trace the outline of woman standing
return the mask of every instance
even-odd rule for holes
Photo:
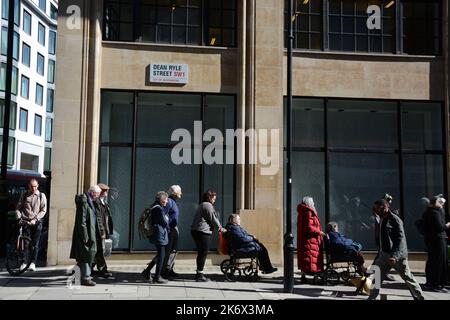
[[[297,226],[297,245],[298,267],[303,273],[302,278],[304,281],[304,273],[315,273],[323,271],[323,266],[322,237],[324,234],[321,230],[319,218],[315,208],[313,198],[309,196],[305,196],[297,208],[298,215]]]
[[[445,223],[445,214],[443,210],[445,199],[440,196],[436,196],[431,200],[430,205],[423,215],[424,224],[425,228],[424,233],[425,242],[428,253],[428,257],[425,269],[427,284],[433,292],[448,292],[444,287],[446,285],[447,277],[447,237],[446,232],[450,227],[450,223]]]
[[[202,195],[202,202],[197,209],[191,228],[191,234],[196,244],[197,250],[197,258],[196,260],[197,268],[195,280],[198,282],[206,282],[210,280],[203,275],[203,271],[211,240],[212,231],[216,229],[223,231],[226,231],[221,225],[219,221],[213,205],[216,200],[216,192],[209,190]]]
[[[157,250],[157,256],[158,256],[155,274],[153,279],[153,283],[163,284],[168,282],[167,280],[161,277],[161,272],[163,267],[163,263],[165,255],[165,250],[168,243],[169,221],[168,215],[164,213],[164,208],[168,202],[168,194],[163,191],[159,191],[155,197],[155,201],[150,210],[151,219],[151,223],[155,226],[155,232],[152,237],[151,241],[155,246]]]

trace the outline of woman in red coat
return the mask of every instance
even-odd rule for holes
[[[320,221],[314,205],[313,197],[305,196],[297,208],[298,215],[297,226],[297,245],[298,267],[304,275],[306,273],[315,273],[323,271],[322,234],[324,234],[321,230]]]

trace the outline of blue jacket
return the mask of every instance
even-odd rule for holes
[[[262,250],[257,242],[254,239],[245,229],[240,226],[232,224],[227,224],[226,228],[230,234],[227,235],[232,248],[232,250],[244,253],[248,253]]]
[[[356,242],[351,239],[347,238],[343,235],[337,232],[329,232],[328,235],[329,239],[330,249],[333,254],[356,254],[362,249],[362,245]]]
[[[179,209],[175,200],[170,197],[169,197],[167,206],[164,208],[166,213],[168,214],[169,220],[169,225],[170,229],[172,229],[178,226],[179,213]]]
[[[157,246],[164,246],[168,244],[168,237],[169,219],[163,208],[159,203],[155,202],[152,206],[151,213],[151,222],[156,227],[156,231],[150,241]]]

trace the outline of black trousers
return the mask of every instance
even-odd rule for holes
[[[102,244],[103,240],[99,237],[96,238],[97,251],[95,257],[95,263],[92,267],[92,272],[93,270],[95,265],[97,265],[97,269],[100,271],[105,271],[107,270],[107,266],[106,261],[104,257],[103,246]]]
[[[31,258],[31,263],[36,263],[37,259],[38,259],[39,249],[39,243],[41,238],[42,230],[43,227],[41,222],[39,222],[32,226],[27,226],[25,229],[24,234],[32,239],[35,245],[35,249]]]
[[[437,287],[446,285],[447,281],[447,246],[446,239],[440,238],[435,238],[433,239],[426,239],[425,242],[428,252],[428,257],[425,268],[426,278],[427,283],[433,287]]]
[[[166,246],[164,246],[156,245],[157,253],[157,260],[156,269],[154,277],[154,279],[159,279],[160,277],[163,266],[165,256],[166,252]]]
[[[197,257],[196,261],[197,267],[197,271],[199,272],[203,271],[210,245],[211,239],[211,234],[207,234],[196,230],[191,230],[191,234],[196,244],[197,250]]]
[[[256,240],[254,241],[260,246],[260,250],[258,250],[258,258],[260,269],[264,271],[270,271],[273,267],[269,256],[268,251],[264,245],[260,242]]]

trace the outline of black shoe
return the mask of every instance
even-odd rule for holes
[[[156,279],[154,278],[152,282],[152,283],[157,284],[164,284],[168,283],[168,280],[163,278],[164,277],[159,276],[161,277],[156,278]]]
[[[197,273],[195,278],[196,282],[208,282],[211,280],[209,279],[202,273]]]
[[[172,278],[176,278],[180,276],[175,272],[172,270],[166,270],[162,272],[161,275],[162,276],[165,278],[169,279]]]
[[[94,281],[90,280],[81,280],[81,285],[86,286],[94,286],[97,284]]]
[[[272,267],[271,269],[263,271],[263,274],[270,274],[276,272],[278,269],[276,267]]]
[[[150,280],[150,270],[148,270],[147,268],[145,269],[141,272],[142,277],[146,280]]]
[[[107,270],[103,270],[99,272],[99,276],[105,278],[105,279],[111,277],[112,275],[112,273]]]
[[[179,276],[178,272],[177,274],[172,268],[168,273],[169,276],[174,278],[178,278]]]

